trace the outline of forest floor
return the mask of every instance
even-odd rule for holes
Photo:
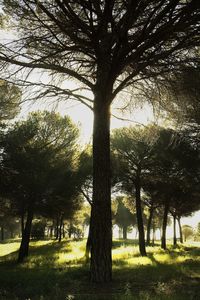
[[[54,300],[58,299],[63,300],[140,300],[196,300],[200,299],[200,243],[191,245],[188,244],[180,245],[175,248],[168,244],[168,251],[163,251],[158,245],[153,247],[147,247],[148,257],[140,257],[136,242],[129,240],[115,240],[113,243],[113,280],[111,284],[99,285],[90,283],[89,278],[89,265],[84,259],[85,240],[81,241],[69,241],[65,240],[60,243],[51,240],[37,241],[31,242],[30,255],[24,263],[20,265],[16,264],[17,251],[19,247],[19,240],[11,240],[4,243],[0,243],[0,299],[13,300]]]

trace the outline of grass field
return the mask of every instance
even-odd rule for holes
[[[89,281],[89,265],[84,258],[85,240],[81,241],[64,241],[60,243],[51,240],[47,241],[43,241],[31,242],[30,255],[28,259],[21,265],[16,264],[17,251],[19,247],[19,241],[15,240],[0,244],[0,299],[47,300],[59,299],[72,300],[129,300],[133,299],[146,300],[150,299],[154,300],[158,299],[165,300],[196,300],[200,299],[200,244],[180,246],[176,248],[169,246],[167,251],[161,250],[159,246],[147,248],[148,258],[140,257],[138,251],[138,246],[132,241],[117,240],[113,242],[113,283],[102,285],[91,284]]]

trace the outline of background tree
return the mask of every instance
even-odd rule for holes
[[[185,243],[188,239],[188,238],[193,236],[194,232],[191,226],[187,225],[184,225],[183,224],[182,229],[183,234]]]
[[[182,217],[187,217],[191,216],[194,212],[200,210],[199,193],[197,190],[196,182],[195,182],[189,186],[186,185],[188,184],[184,181],[182,186],[176,186],[176,191],[174,191],[175,197],[172,204],[171,203],[170,213],[172,214],[174,226],[174,245],[178,244],[177,243],[176,234],[176,221],[178,221],[179,232],[180,236],[180,242],[183,243],[182,230],[180,221]]]
[[[156,209],[160,207],[159,191],[160,187],[159,185],[159,181],[157,181],[153,178],[146,178],[146,179],[143,184],[143,189],[145,193],[143,200],[144,204],[148,207],[148,215],[147,224],[146,241],[146,245],[150,245],[151,239],[150,241],[151,235],[152,228],[155,233],[155,221],[154,214],[156,213]]]
[[[197,233],[200,237],[200,221],[197,225]]]
[[[90,207],[90,213],[88,217],[87,217],[89,228],[87,240],[86,245],[86,249],[85,254],[86,260],[89,260],[89,258],[91,250],[91,228],[90,224],[91,220],[91,211],[93,203],[92,191],[93,173],[92,168],[93,170],[92,161],[93,161],[92,154],[92,149],[91,145],[87,145],[80,155],[79,160],[79,173],[81,178],[85,178],[82,180],[82,184],[80,188],[81,193],[89,205]]]
[[[198,206],[198,198],[196,195],[198,194],[196,186],[197,186],[199,169],[199,156],[198,151],[188,139],[183,138],[183,135],[171,129],[163,129],[160,130],[160,135],[155,145],[157,155],[154,166],[155,173],[154,174],[155,178],[160,182],[159,195],[164,207],[162,233],[162,248],[166,249],[166,235],[167,217],[171,207],[172,210],[176,205],[181,207],[187,207],[187,201],[192,198],[193,200],[190,208],[196,210]]]
[[[139,246],[141,255],[146,256],[143,216],[141,197],[142,181],[149,173],[152,163],[153,152],[152,151],[153,147],[152,146],[153,142],[157,135],[155,128],[150,126],[151,127],[141,128],[131,127],[127,128],[117,129],[113,131],[112,142],[112,147],[115,154],[116,154],[119,165],[118,168],[118,181],[121,182],[122,188],[126,190],[130,194],[134,193],[136,209],[137,221],[139,236]]]
[[[12,119],[19,113],[20,109],[20,104],[22,93],[19,88],[15,85],[4,80],[0,80],[0,124],[2,127],[2,123],[8,120]]]
[[[134,224],[134,216],[130,211],[125,205],[123,201],[123,197],[118,196],[115,200],[116,200],[117,204],[117,208],[116,212],[114,216],[114,222],[120,227],[118,228],[122,228],[123,234],[123,239],[127,239],[127,233],[128,227],[129,227]]]
[[[2,5],[5,13],[9,15],[12,20],[17,36],[13,42],[8,44],[4,43],[0,45],[0,60],[4,67],[7,63],[16,66],[15,71],[11,68],[11,72],[15,73],[23,67],[27,70],[42,69],[52,75],[53,81],[47,84],[35,82],[46,89],[42,94],[76,99],[91,107],[93,101],[94,120],[93,139],[93,202],[91,218],[92,241],[91,254],[91,280],[98,282],[111,281],[111,257],[112,237],[110,181],[110,149],[109,145],[110,107],[113,100],[120,92],[130,86],[136,88],[136,84],[142,79],[157,76],[161,73],[173,71],[185,63],[189,64],[193,62],[193,48],[199,44],[199,34],[198,36],[200,11],[197,0],[185,1],[164,0],[154,1],[95,1],[62,1],[58,0],[44,2],[36,0],[30,2],[15,0],[3,0]],[[63,87],[63,81],[70,78],[75,80],[79,88],[91,91],[94,96],[90,98],[77,91],[77,88],[69,90]],[[32,84],[31,80],[26,78],[26,85]],[[25,83],[20,78],[20,83]]]
[[[18,261],[21,262],[28,254],[31,227],[34,214],[45,203],[47,198],[51,195],[55,195],[55,191],[58,186],[66,180],[65,174],[72,168],[76,142],[78,135],[78,130],[67,116],[63,118],[54,113],[44,112],[31,114],[29,119],[16,124],[13,128],[8,131],[5,136],[3,152],[3,161],[4,167],[10,170],[10,175],[12,190],[8,189],[8,196],[15,200],[19,200],[20,197],[15,198],[16,194],[21,197],[24,206],[23,208],[26,215],[26,221],[23,228],[21,245],[20,247]],[[59,189],[60,193],[64,191]],[[21,209],[21,200],[19,206]],[[71,189],[74,189],[72,184]],[[62,168],[59,167],[61,163]],[[18,206],[18,203],[14,203]]]

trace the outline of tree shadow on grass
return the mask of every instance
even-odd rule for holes
[[[177,257],[182,255],[181,254],[166,252],[170,256],[169,261],[159,261],[153,253],[149,253],[148,257],[152,262],[152,264],[146,265],[127,265],[123,264],[123,269],[116,268],[114,271],[114,281],[117,288],[123,290],[128,284],[129,294],[138,295],[142,292],[151,295],[149,299],[165,299],[161,297],[169,297],[166,299],[187,299],[200,299],[200,260],[196,259],[200,250],[195,248],[189,253],[192,259],[187,259],[184,261],[176,261]],[[183,250],[182,254],[188,255]]]
[[[57,264],[57,257],[58,253],[68,253],[71,251],[70,244],[64,240],[62,243],[53,242],[46,245],[34,246],[30,246],[30,255],[25,261],[25,262],[19,265],[16,262],[18,251],[12,253],[3,257],[4,261],[0,262],[0,274],[4,274],[0,278],[0,299],[26,299],[39,299],[43,296],[49,295],[46,299],[61,299],[54,296],[65,291],[65,296],[69,290],[77,292],[82,284],[84,287],[89,280],[88,274],[89,274],[88,266],[83,261],[77,260],[77,263],[73,265],[69,263],[68,265],[64,264],[60,265]],[[66,298],[60,298],[65,300]]]
[[[0,287],[7,291],[7,295],[4,299],[14,299],[15,295],[19,299],[41,299],[41,295],[45,299],[66,299],[66,295],[88,294],[87,299],[95,300],[97,295],[106,294],[105,299],[121,299],[115,295],[130,295],[130,298],[121,298],[124,299],[174,299],[189,300],[200,299],[199,280],[200,261],[196,259],[200,249],[193,249],[189,251],[180,250],[182,254],[177,254],[175,250],[167,253],[170,257],[170,263],[166,261],[159,261],[154,253],[149,253],[148,257],[153,263],[148,265],[127,264],[125,260],[118,260],[120,269],[114,267],[112,284],[96,285],[89,282],[89,267],[79,260],[74,264],[71,263],[58,267],[56,263],[56,256],[59,251],[66,253],[70,252],[70,245],[65,241],[59,243],[54,242],[51,244],[31,247],[30,255],[42,260],[46,256],[53,256],[52,260],[46,263],[31,266],[24,264],[23,268],[14,267],[10,268],[0,265],[0,272],[5,275],[0,277]],[[183,261],[176,261],[177,255],[186,255],[192,257]],[[142,292],[150,298],[140,298]],[[12,294],[14,290],[16,294],[9,298],[9,293]],[[76,295],[74,299],[83,299]],[[166,254],[163,251],[159,254]],[[97,299],[104,299],[100,297]]]
[[[2,241],[0,241],[0,244],[7,244],[10,243],[8,244],[19,242],[22,240],[19,238],[15,238],[13,239],[6,239]]]
[[[29,250],[29,255],[24,261],[22,264],[17,264],[18,250],[14,251],[13,252],[3,256],[0,259],[0,266],[16,266],[19,268],[27,269],[40,268],[47,268],[45,267],[54,268],[64,268],[73,264],[82,264],[84,265],[86,261],[84,256],[79,259],[74,260],[74,261],[69,259],[68,263],[58,264],[59,255],[63,255],[65,258],[69,254],[71,250],[70,243],[69,241],[63,241],[59,242],[55,241],[53,241],[49,243],[44,245],[30,245]]]
[[[49,243],[44,245],[31,245],[30,243],[30,254],[33,255],[52,255],[56,252],[63,252],[70,251],[70,246],[69,241],[63,241],[59,242],[55,240],[53,240]]]
[[[126,239],[117,239],[119,240],[114,240],[112,244],[112,249],[118,248],[122,246],[138,246],[138,240],[134,240],[128,239],[124,240]]]

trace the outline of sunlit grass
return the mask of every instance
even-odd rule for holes
[[[57,264],[63,265],[64,264],[70,264],[74,266],[75,265],[79,263],[80,263],[81,259],[85,258],[84,257],[85,247],[85,241],[80,241],[82,242],[71,242],[70,245],[70,249],[68,246],[68,249],[63,247],[63,249],[59,254],[58,252],[57,260]]]
[[[33,247],[38,247],[50,244],[56,241],[52,240],[40,240],[38,241],[31,241],[30,246]]]
[[[2,257],[18,250],[20,245],[20,242],[11,242],[13,243],[8,243],[0,244],[0,257]]]
[[[22,266],[26,268],[31,268],[48,265],[52,264],[52,265],[60,267],[64,267],[66,265],[75,265],[83,263],[84,259],[86,240],[78,241],[63,241],[61,244],[54,240],[44,240],[40,241],[31,241],[30,245],[31,257],[30,255]],[[163,264],[168,264],[181,263],[191,260],[191,255],[187,255],[186,252],[183,256],[182,252],[184,248],[180,246],[177,248],[173,248],[169,246],[170,250],[166,252],[158,246],[154,247],[147,247],[148,257],[141,257],[139,254],[138,246],[133,244],[134,245],[127,244],[122,241],[120,247],[114,247],[112,253],[112,257],[114,265],[119,268],[120,264],[130,266],[146,265]],[[19,240],[15,242],[0,244],[0,256],[2,261],[4,256],[8,256],[12,253],[18,251],[20,244]],[[200,259],[200,257],[195,257],[195,260]],[[116,239],[116,243],[119,243],[120,241]],[[189,243],[187,246],[190,247]]]
[[[114,280],[112,284],[106,287],[106,291],[99,286],[94,286],[89,283],[89,265],[84,256],[85,250],[86,240],[76,241],[64,240],[60,243],[54,240],[43,241],[31,241],[30,246],[30,254],[23,264],[17,266],[14,262],[17,257],[17,251],[19,247],[18,241],[8,243],[0,244],[0,274],[4,274],[0,279],[0,299],[28,299],[34,300],[39,299],[67,299],[66,295],[75,295],[73,299],[77,300],[81,299],[98,300],[103,299],[107,300],[110,294],[109,299],[120,300],[148,300],[174,300],[187,300],[200,299],[199,285],[200,275],[200,249],[194,245],[179,245],[175,248],[169,243],[168,250],[163,251],[158,244],[154,247],[147,247],[147,251],[148,257],[140,257],[138,246],[135,241],[114,240],[113,245],[112,257],[113,259],[113,274]],[[5,297],[1,298],[1,293],[5,293]]]

